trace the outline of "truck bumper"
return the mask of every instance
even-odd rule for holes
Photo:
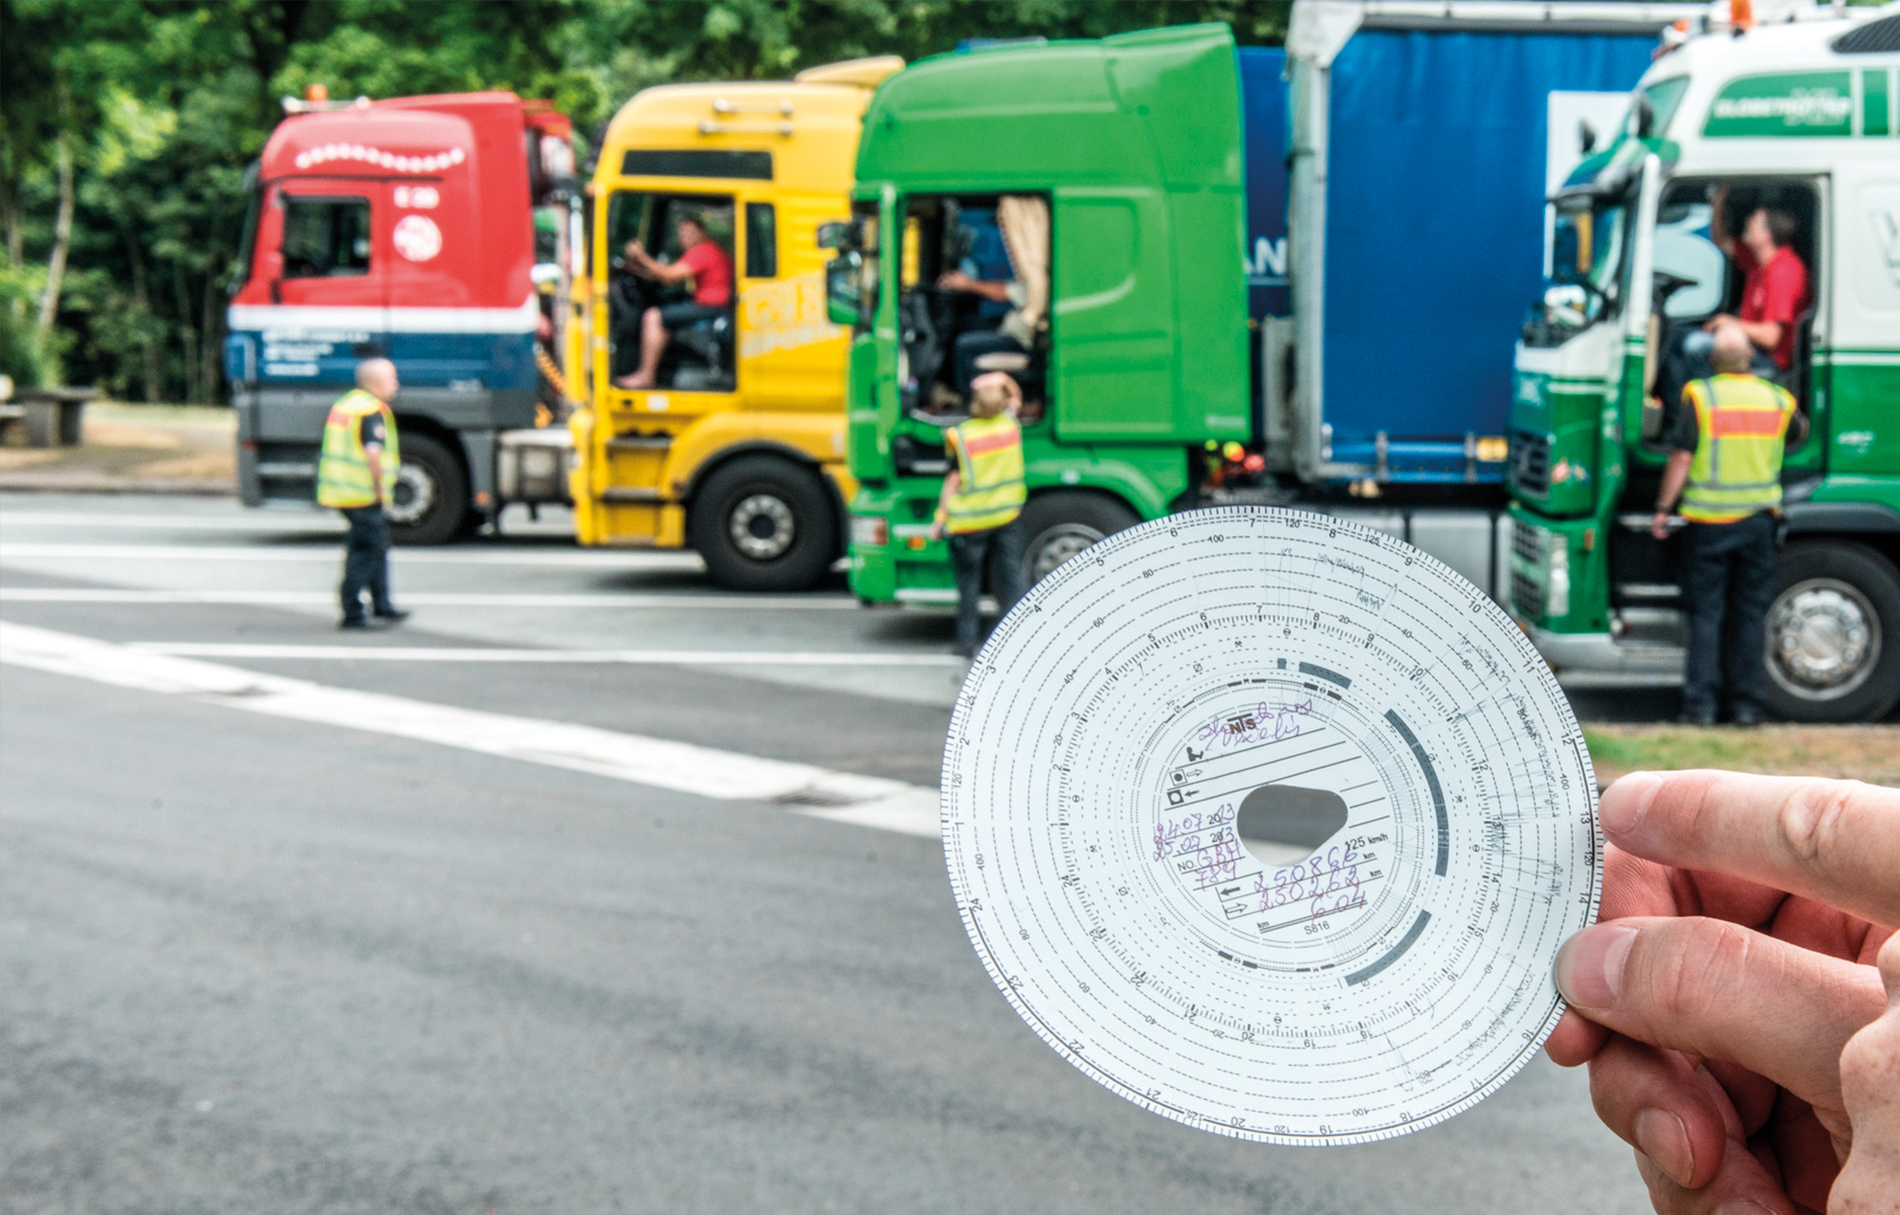
[[[1662,644],[1619,641],[1608,633],[1558,633],[1527,624],[1520,620],[1520,624],[1540,653],[1560,675],[1587,672],[1602,675],[1627,676],[1644,682],[1680,679],[1683,667],[1683,652],[1680,647]]]
[[[851,510],[851,542],[848,549],[849,581],[854,594],[866,602],[955,605],[956,585],[947,542],[930,539],[931,523],[910,520],[909,499],[890,491],[860,490]]]

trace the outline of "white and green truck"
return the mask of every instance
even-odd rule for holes
[[[1797,221],[1793,246],[1810,271],[1810,306],[1797,318],[1793,365],[1783,375],[1812,425],[1786,453],[1780,588],[1768,620],[1767,661],[1772,709],[1795,721],[1857,721],[1884,718],[1900,696],[1900,189],[1900,7],[1784,12],[1776,24],[1684,30],[1641,80],[1621,137],[1575,171],[1554,198],[1551,284],[1517,344],[1507,477],[1512,522],[1509,607],[1558,670],[1665,679],[1680,669],[1683,614],[1677,582],[1680,537],[1658,542],[1648,533],[1663,466],[1670,397],[1669,356],[1684,332],[1719,312],[1737,313],[1744,274],[1718,243],[1714,207],[1726,204],[1729,232],[1756,206],[1779,207]]]

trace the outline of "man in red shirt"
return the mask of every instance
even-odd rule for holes
[[[616,378],[613,383],[622,389],[641,390],[654,388],[657,369],[673,329],[721,316],[732,303],[733,269],[730,257],[709,235],[704,222],[697,214],[688,214],[677,220],[676,231],[682,254],[671,265],[653,258],[637,239],[626,246],[627,260],[632,272],[666,285],[692,282],[692,299],[648,308],[642,316],[641,364],[634,373]]]
[[[1772,359],[1772,372],[1757,368],[1757,374],[1785,373],[1792,369],[1797,321],[1810,304],[1809,271],[1791,246],[1796,229],[1792,215],[1778,208],[1758,207],[1748,215],[1738,241],[1727,229],[1726,217],[1729,188],[1725,185],[1718,187],[1712,199],[1711,234],[1715,242],[1745,273],[1739,317],[1724,313],[1711,318],[1703,327],[1710,333],[1730,322],[1739,324],[1757,351]]]

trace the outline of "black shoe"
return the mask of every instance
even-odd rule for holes
[[[385,610],[378,610],[373,612],[374,618],[392,625],[400,623],[413,615],[410,611],[392,608]]]
[[[1676,718],[1676,723],[1680,725],[1700,727],[1713,727],[1716,723],[1716,717],[1713,711],[1697,711],[1683,710]]]
[[[339,630],[352,631],[372,631],[380,626],[368,618],[360,617],[347,617],[341,620],[338,625]]]
[[[956,656],[967,660],[975,658],[976,646],[958,643],[952,645],[952,653]]]
[[[1764,715],[1760,707],[1750,704],[1735,707],[1731,713],[1731,723],[1736,726],[1745,728],[1760,726],[1764,720]]]

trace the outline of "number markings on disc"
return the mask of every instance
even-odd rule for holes
[[[1577,722],[1537,651],[1494,603],[1449,568],[1399,540],[1349,522],[1274,508],[1222,508],[1150,522],[1096,544],[1046,577],[997,629],[965,680],[945,750],[943,798],[945,854],[957,902],[978,955],[1012,1005],[1047,1042],[1094,1079],[1156,1113],[1223,1134],[1287,1144],[1344,1144],[1382,1139],[1443,1121],[1498,1089],[1539,1048],[1563,1009],[1549,974],[1560,942],[1594,919],[1601,885],[1594,776]]]

